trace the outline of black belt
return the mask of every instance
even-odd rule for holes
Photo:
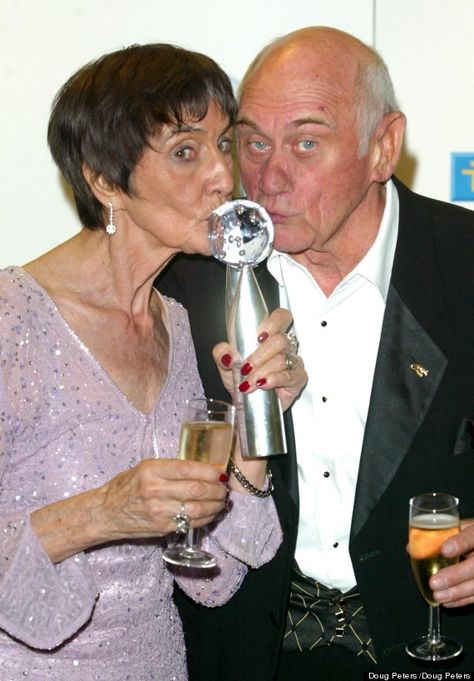
[[[287,627],[283,643],[283,652],[294,652],[313,649],[321,646],[336,645],[343,647],[376,662],[375,653],[364,613],[360,596],[355,587],[346,593],[326,587],[315,580],[303,574],[295,564],[293,571],[290,599],[287,618]]]

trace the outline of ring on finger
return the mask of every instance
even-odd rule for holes
[[[172,518],[173,522],[176,523],[177,527],[176,532],[180,534],[185,534],[189,531],[190,527],[190,520],[189,516],[185,513],[185,504],[184,501],[181,505],[179,513],[175,514]]]
[[[299,358],[294,354],[290,353],[286,355],[285,362],[285,366],[287,370],[293,370],[298,366],[299,360]]]
[[[285,334],[288,340],[289,344],[288,355],[296,355],[298,351],[299,344],[298,340],[296,336],[293,332],[289,332]]]

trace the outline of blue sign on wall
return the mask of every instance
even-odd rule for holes
[[[451,155],[451,200],[456,201],[474,201],[474,152],[453,152]]]

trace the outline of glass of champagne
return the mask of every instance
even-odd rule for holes
[[[222,401],[203,398],[187,399],[180,437],[178,458],[212,464],[221,472],[226,472],[233,442],[233,434],[235,414],[234,406]],[[171,564],[186,567],[209,568],[217,565],[214,556],[208,552],[201,550],[197,545],[197,529],[191,528],[186,534],[184,544],[170,547],[166,549],[163,555],[164,560]]]
[[[441,548],[444,541],[460,531],[458,499],[450,494],[432,492],[410,498],[409,507],[409,554],[414,577],[421,594],[429,606],[429,626],[427,635],[417,638],[406,645],[406,652],[412,657],[422,660],[434,662],[454,658],[462,652],[462,646],[458,641],[440,635],[440,607],[433,597],[433,593],[429,585],[429,579],[441,569],[458,561],[458,557],[448,558],[442,555]]]

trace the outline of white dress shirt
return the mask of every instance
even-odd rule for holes
[[[356,583],[348,548],[351,521],[360,457],[376,359],[398,231],[399,196],[390,180],[387,185],[385,210],[375,242],[360,263],[339,283],[329,297],[325,295],[307,269],[294,261],[290,256],[274,251],[268,259],[268,269],[280,285],[280,304],[292,311],[295,332],[299,342],[299,354],[303,357],[309,378],[306,388],[292,408],[296,442],[300,503],[300,515],[296,554],[297,563],[302,571],[327,586],[347,591]]]

